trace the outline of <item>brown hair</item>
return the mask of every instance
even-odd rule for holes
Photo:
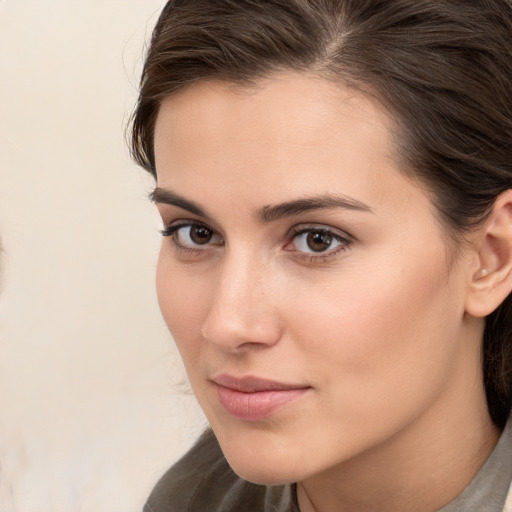
[[[248,85],[279,70],[310,71],[357,88],[375,96],[389,109],[400,127],[398,145],[409,173],[420,178],[433,194],[433,199],[447,232],[456,239],[485,218],[498,195],[512,186],[512,7],[509,0],[171,0],[166,5],[155,28],[142,75],[139,100],[132,120],[132,156],[144,168],[156,176],[153,142],[154,127],[162,99],[193,82],[212,79]],[[512,299],[510,295],[501,306],[487,318],[484,339],[483,370],[490,414],[497,425],[504,425],[512,404]]]

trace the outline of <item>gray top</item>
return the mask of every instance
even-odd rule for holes
[[[440,512],[501,512],[512,480],[512,419],[509,420],[495,448],[485,463],[475,477],[462,493],[450,503],[442,508]]]
[[[208,430],[201,437],[194,447],[163,476],[152,492],[144,508],[145,512],[299,512],[294,485],[268,486],[252,484],[238,477],[228,465],[213,433]],[[473,480],[457,498],[443,508],[438,512],[502,512],[508,490],[512,480],[512,423],[510,419],[494,450]]]

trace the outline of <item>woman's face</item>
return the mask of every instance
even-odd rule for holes
[[[158,295],[162,312],[182,356],[193,389],[232,467],[246,479],[264,483],[299,481],[376,453],[384,447],[412,441],[411,432],[425,431],[454,411],[469,383],[478,380],[478,350],[468,348],[468,328],[464,313],[467,274],[473,261],[463,253],[454,265],[427,193],[401,172],[394,156],[391,121],[379,104],[359,93],[319,78],[286,73],[247,91],[218,83],[197,83],[163,101],[156,126],[155,146],[158,181],[154,197],[165,226],[157,274]]]

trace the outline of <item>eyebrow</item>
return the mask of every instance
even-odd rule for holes
[[[368,212],[373,212],[369,206],[362,202],[344,195],[338,195],[326,194],[324,195],[316,196],[294,200],[276,205],[271,205],[263,207],[259,212],[258,216],[265,222],[269,222],[311,211],[328,209],[341,209]]]
[[[192,201],[188,200],[169,190],[158,187],[157,186],[149,196],[151,201],[157,204],[163,204],[172,205],[188,211],[193,214],[207,218],[211,217],[198,205]]]
[[[274,205],[268,205],[261,208],[257,213],[257,217],[264,222],[270,222],[308,212],[318,210],[341,209],[373,213],[372,209],[364,203],[353,198],[344,195],[340,195],[324,194],[326,195],[313,196],[290,201]],[[211,218],[204,209],[192,201],[186,199],[167,189],[156,187],[149,197],[155,204],[166,204],[175,206],[188,211],[193,214],[207,218]]]

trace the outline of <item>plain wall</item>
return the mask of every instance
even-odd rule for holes
[[[124,128],[134,105],[144,46],[164,2],[160,0],[0,0],[0,234],[2,241],[0,291],[0,511],[5,512],[138,512],[159,475],[188,448],[205,424],[187,388],[181,364],[159,312],[154,289],[154,275],[160,235],[156,210],[146,197],[155,183],[130,161],[124,138]]]

